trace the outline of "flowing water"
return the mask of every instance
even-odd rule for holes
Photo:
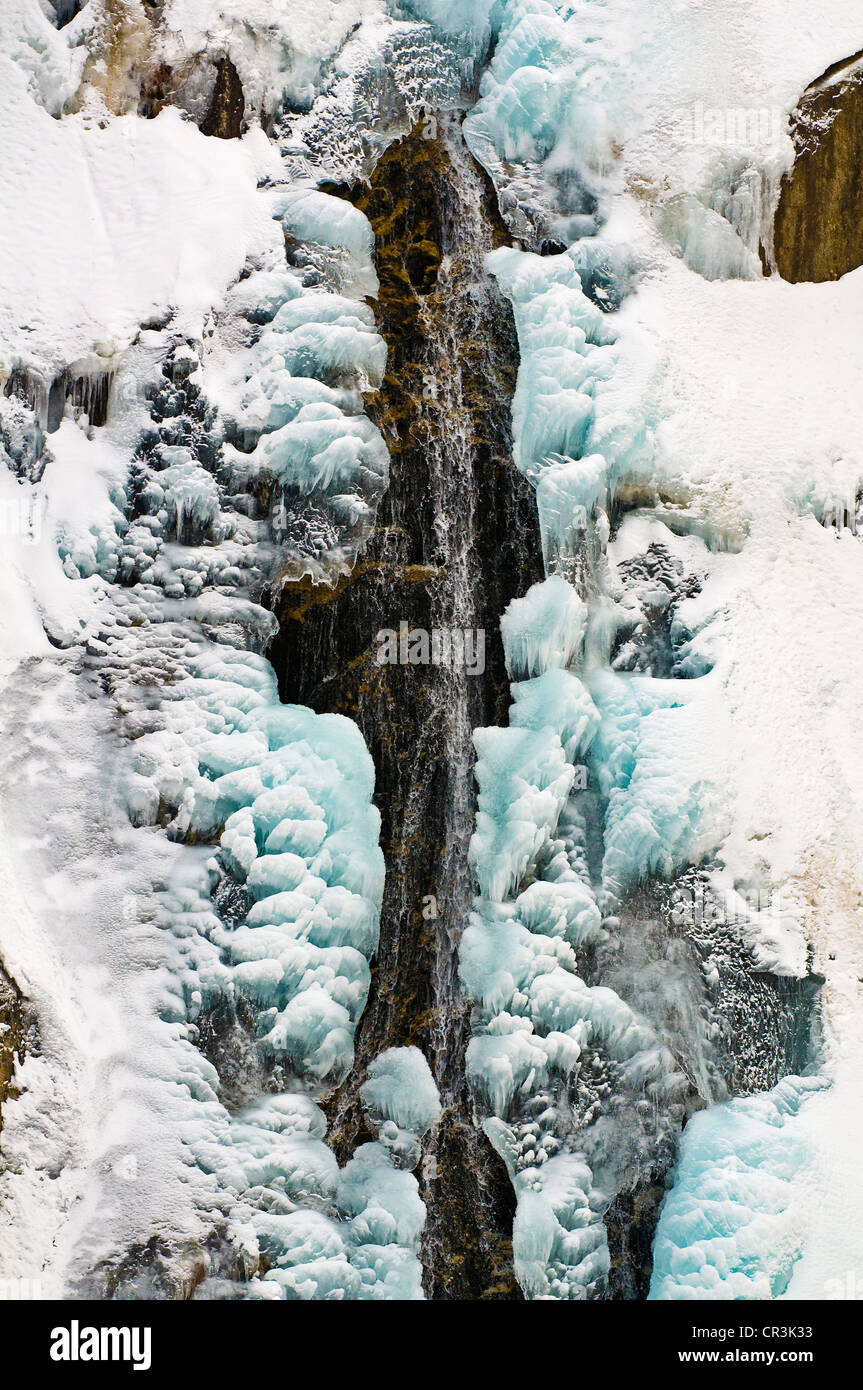
[[[368,405],[391,449],[392,474],[371,545],[345,588],[304,608],[284,596],[276,659],[284,698],[347,714],[357,720],[375,760],[387,872],[380,939],[369,1002],[357,1031],[357,1068],[330,1107],[333,1140],[343,1160],[361,1137],[355,1091],[369,1059],[384,1047],[415,1043],[423,1048],[441,1093],[444,1117],[427,1143],[422,1175],[429,1214],[424,1258],[430,1296],[472,1297],[513,1291],[506,1250],[512,1202],[501,1166],[473,1121],[463,1070],[470,1007],[458,987],[457,948],[474,892],[466,856],[475,816],[472,729],[505,720],[508,696],[498,624],[505,605],[542,575],[533,493],[511,464],[510,405],[518,357],[511,312],[483,268],[483,258],[503,237],[484,178],[470,158],[454,121],[429,139],[419,128],[382,157],[369,189],[356,199],[376,230],[380,328],[389,346],[385,387]],[[403,623],[426,632],[466,632],[484,644],[484,671],[436,665],[377,665],[377,632]]]

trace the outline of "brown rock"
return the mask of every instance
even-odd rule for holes
[[[805,91],[796,112],[791,133],[798,154],[793,167],[783,178],[774,227],[773,264],[782,278],[792,282],[834,280],[863,264],[863,182],[860,171],[863,166],[863,55],[857,55],[828,71]]]

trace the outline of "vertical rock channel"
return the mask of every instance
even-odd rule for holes
[[[355,719],[375,761],[387,877],[369,1002],[356,1034],[356,1067],[329,1105],[330,1139],[342,1163],[366,1137],[356,1093],[372,1057],[384,1048],[414,1044],[424,1051],[442,1095],[443,1117],[425,1145],[422,1181],[428,1216],[423,1255],[427,1296],[434,1298],[519,1298],[510,1255],[513,1199],[505,1170],[473,1119],[464,1068],[469,1006],[458,988],[457,945],[471,905],[472,879],[466,856],[475,814],[472,728],[504,721],[509,699],[498,620],[510,600],[543,576],[534,496],[511,459],[510,406],[519,356],[510,307],[484,272],[483,256],[508,237],[484,178],[469,156],[454,120],[417,128],[383,155],[369,184],[351,195],[374,227],[380,290],[375,312],[390,355],[383,389],[366,404],[391,450],[391,478],[372,541],[358,565],[331,590],[302,581],[287,583],[275,601],[281,629],[272,652],[284,699]],[[379,629],[398,630],[401,623],[426,631],[485,633],[484,671],[473,674],[452,664],[378,664]]]

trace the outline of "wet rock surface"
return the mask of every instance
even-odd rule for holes
[[[512,1273],[509,1239],[514,1204],[504,1167],[473,1120],[463,1068],[469,1007],[458,987],[456,949],[472,896],[466,854],[474,816],[471,730],[505,720],[509,697],[498,624],[506,604],[542,575],[534,496],[511,462],[510,403],[518,363],[511,311],[482,272],[482,256],[505,236],[486,186],[453,129],[449,136],[426,140],[418,129],[383,155],[369,187],[353,195],[374,226],[380,291],[376,314],[390,353],[382,391],[367,404],[391,451],[391,478],[371,544],[353,572],[333,589],[288,584],[280,599],[281,634],[272,653],[284,698],[355,718],[375,761],[387,870],[379,949],[373,962],[371,996],[357,1032],[357,1065],[330,1105],[331,1141],[341,1162],[366,1138],[356,1093],[370,1059],[384,1047],[414,1044],[424,1049],[441,1092],[445,1115],[425,1145],[423,1193],[428,1209],[424,1254],[427,1294],[434,1298],[520,1297]],[[446,666],[378,664],[379,629],[397,630],[401,622],[425,630],[483,630],[485,671],[473,675]]]

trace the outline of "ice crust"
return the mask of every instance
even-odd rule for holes
[[[792,1077],[781,1082],[772,1092],[734,1100],[695,1115],[685,1129],[673,1189],[666,1197],[656,1235],[650,1299],[715,1299],[736,1300],[777,1298],[785,1293],[803,1248],[802,1191],[813,1164],[813,1151],[799,1120],[800,1111],[825,1084],[821,1079]]]

